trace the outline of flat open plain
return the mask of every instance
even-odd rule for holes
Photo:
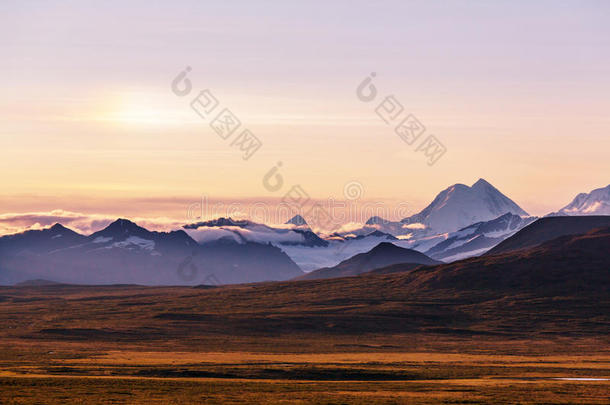
[[[494,298],[420,294],[380,288],[384,283],[400,284],[402,275],[371,276],[365,284],[358,278],[292,283],[277,283],[211,288],[114,286],[100,287],[61,286],[0,288],[0,404],[128,403],[132,404],[253,403],[276,404],[352,404],[489,403],[606,404],[610,395],[610,341],[604,333],[607,302],[601,300],[595,309],[577,297],[507,297]],[[387,291],[382,298],[377,291]]]

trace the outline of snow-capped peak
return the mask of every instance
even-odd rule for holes
[[[589,193],[580,193],[574,198],[572,202],[553,215],[610,215],[610,185],[593,190]]]
[[[438,194],[430,205],[417,214],[402,220],[403,224],[418,223],[424,224],[431,231],[439,233],[452,232],[476,222],[491,220],[507,213],[523,216],[529,216],[526,212],[487,181],[479,178],[471,187],[463,184],[454,184]]]

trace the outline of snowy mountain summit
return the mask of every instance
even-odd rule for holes
[[[528,216],[528,213],[484,179],[480,179],[470,187],[463,184],[455,184],[440,192],[430,204],[420,212],[410,217],[404,218],[401,222],[406,225],[411,224],[424,224],[429,232],[433,231],[439,233],[452,232],[477,222],[488,221],[507,213],[522,216]]]
[[[606,186],[606,187],[593,190],[589,193],[581,193],[576,196],[571,203],[564,207],[556,213],[551,214],[552,216],[569,215],[610,215],[610,185]]]

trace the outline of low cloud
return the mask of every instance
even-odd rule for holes
[[[54,210],[47,212],[12,213],[0,214],[0,235],[19,233],[28,230],[33,230],[47,228],[57,223],[59,223],[79,233],[87,235],[102,229],[118,218],[117,216],[102,214],[90,214],[61,210]],[[163,217],[156,218],[129,218],[135,223],[150,230],[165,231],[177,229],[181,228],[184,223],[174,219]]]
[[[335,232],[342,233],[350,232],[355,231],[361,229],[364,225],[364,224],[356,222],[350,222],[340,226],[339,228],[335,230]],[[371,225],[365,225],[369,228],[372,228],[379,229],[379,227],[375,225],[369,226]]]
[[[236,226],[208,227],[200,227],[196,229],[187,229],[186,231],[192,238],[201,243],[203,243],[222,238],[231,238],[238,242],[248,241],[262,243],[278,243],[283,242],[302,243],[305,241],[302,234],[289,230],[284,229],[280,232],[264,225],[252,226],[252,229],[246,229]]]
[[[410,224],[406,224],[401,227],[404,229],[426,229],[426,225],[421,223],[412,223]]]

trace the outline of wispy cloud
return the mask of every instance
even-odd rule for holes
[[[80,233],[85,234],[89,234],[102,229],[112,222],[118,217],[104,214],[90,214],[61,210],[53,210],[46,212],[8,213],[4,214],[0,214],[0,235],[12,234],[22,232],[27,230],[42,229],[51,226],[57,222]],[[151,230],[163,231],[177,229],[184,225],[183,221],[165,217],[145,218],[130,218],[139,225]]]

